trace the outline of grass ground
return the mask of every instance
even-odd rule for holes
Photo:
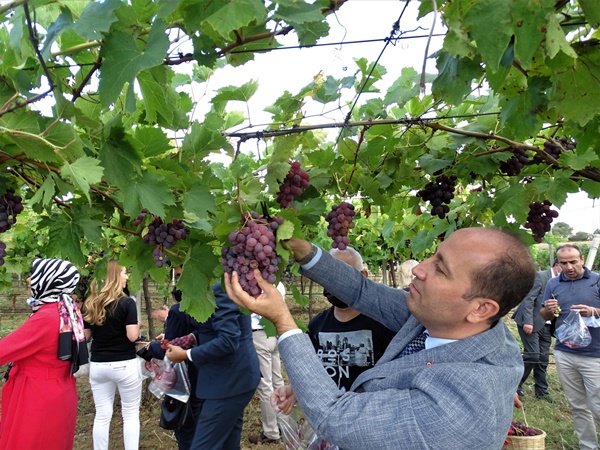
[[[524,387],[525,395],[524,399],[526,419],[529,425],[543,430],[547,433],[546,442],[546,450],[576,450],[578,446],[568,405],[559,383],[552,357],[548,372],[550,391],[556,402],[552,404],[535,398],[532,379],[528,380]],[[173,433],[158,427],[160,401],[145,388],[140,416],[141,423],[140,450],[155,450],[176,449],[177,447]],[[91,438],[94,415],[94,405],[88,378],[84,377],[77,379],[79,398],[78,414],[74,450],[88,450],[92,448]],[[284,450],[284,446],[280,444],[253,445],[248,442],[248,436],[261,432],[259,397],[255,396],[246,409],[241,446],[242,450],[256,450],[261,449]],[[22,312],[12,313],[12,297],[0,297],[0,334],[1,338],[21,324],[27,317],[23,295],[17,304]],[[111,427],[111,438],[110,449],[122,449],[122,424],[117,394],[115,410]],[[308,309],[290,304],[294,316],[305,321],[309,318]],[[312,305],[312,315],[328,306],[319,295]],[[506,323],[518,340],[516,326],[512,320],[506,318]],[[523,421],[523,413],[519,410],[515,410],[513,419]],[[145,380],[146,387],[149,381]]]

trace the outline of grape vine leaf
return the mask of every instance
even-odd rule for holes
[[[54,197],[55,189],[55,184],[52,177],[47,177],[29,201],[33,208],[34,207],[39,204],[42,205],[49,205]]]
[[[72,29],[80,36],[86,40],[98,40],[102,39],[103,34],[108,33],[112,24],[118,20],[114,11],[122,5],[121,0],[107,0],[102,2],[91,2],[87,3],[80,16],[75,22]]]
[[[106,180],[122,189],[127,185],[129,179],[136,174],[140,173],[142,162],[140,157],[133,146],[129,141],[129,136],[125,134],[125,131],[119,123],[117,126],[107,127],[109,134],[106,140],[101,146],[98,155],[104,168],[104,175]]]
[[[463,58],[455,57],[444,51],[439,51],[436,63],[439,74],[433,82],[432,91],[436,98],[444,98],[450,103],[456,105],[460,103],[464,96],[468,94],[471,90],[471,79],[481,76],[482,72],[481,67],[478,61],[467,58]]]
[[[585,168],[589,166],[593,162],[598,160],[598,154],[592,149],[581,150],[577,147],[576,152],[563,152],[559,159],[559,163],[562,167],[569,168],[575,170],[580,170]]]
[[[600,71],[600,54],[596,53],[586,53],[581,55],[578,63],[572,68],[567,68],[561,73],[557,73],[554,77],[556,93],[554,100],[550,102],[549,107],[556,107],[559,112],[566,118],[576,121],[583,127],[593,118],[600,114],[600,81],[597,75]]]
[[[546,110],[547,104],[547,91],[551,86],[548,79],[540,77],[531,77],[528,82],[527,89],[514,97],[506,100],[503,105],[500,116],[502,125],[506,128],[505,132],[510,133],[517,139],[525,139],[534,134],[543,121],[538,112]]]
[[[577,58],[577,54],[566,39],[565,33],[557,17],[553,14],[549,14],[547,17],[546,32],[546,36],[544,41],[546,53],[549,58],[553,59],[557,56],[559,52],[562,52],[569,57],[575,59]]]
[[[218,92],[211,101],[214,104],[231,101],[238,101],[247,102],[256,92],[259,86],[258,80],[251,80],[238,87],[236,86],[226,86],[218,90]]]
[[[106,37],[102,49],[101,54],[105,60],[102,70],[102,75],[99,86],[99,95],[103,106],[108,106],[116,100],[123,87],[127,83],[131,84],[138,73],[145,69],[160,65],[170,44],[166,31],[166,22],[158,18],[152,25],[145,48],[141,49],[136,41],[131,35],[121,31],[114,31]]]
[[[213,195],[209,187],[207,186],[196,183],[186,193],[183,200],[183,205],[186,211],[193,213],[199,218],[206,218],[208,212],[212,213],[216,212],[216,203]]]
[[[470,35],[477,43],[477,47],[483,58],[492,71],[498,70],[501,59],[510,41],[512,35],[511,18],[511,2],[492,0],[481,0],[471,3],[471,6],[465,11],[464,18],[464,22],[468,30]]]
[[[210,246],[199,244],[192,247],[184,264],[182,274],[176,286],[182,291],[182,296],[181,309],[189,314],[197,320],[203,322],[207,320],[214,311],[216,305],[213,292],[209,288],[216,280],[212,268],[219,266],[218,259],[213,253]],[[199,293],[206,293],[206,297],[199,301],[198,296]]]
[[[207,36],[216,40],[235,41],[234,30],[238,30],[255,22],[261,23],[266,20],[267,12],[264,3],[260,0],[238,0],[234,2],[227,2],[221,7],[203,21],[200,31],[206,33]]]
[[[70,9],[61,7],[61,12],[60,16],[56,19],[48,29],[43,45],[40,51],[42,55],[45,59],[48,59],[50,55],[50,49],[56,38],[61,33],[65,30],[71,28],[73,22],[73,18]]]
[[[589,23],[592,27],[596,28],[600,27],[600,3],[595,0],[579,0],[580,5],[585,14],[585,16]]]
[[[137,216],[142,209],[146,209],[151,212],[161,217],[165,217],[164,205],[175,205],[172,193],[167,183],[164,181],[164,177],[152,172],[144,172],[141,177],[130,180],[124,191],[126,193],[123,205],[126,212],[133,217]]]
[[[515,38],[514,43],[514,54],[520,65],[523,69],[527,70],[531,68],[533,64],[533,57],[538,50],[541,43],[544,37],[543,31],[545,26],[547,15],[553,13],[553,4],[549,2],[525,0],[515,0],[512,5],[512,10],[513,24],[513,29]]]
[[[144,126],[139,126],[134,131],[134,140],[132,143],[137,150],[147,158],[164,154],[165,150],[170,149],[172,144],[164,132],[159,128]]]
[[[91,157],[85,156],[72,163],[66,163],[60,168],[61,175],[71,180],[84,194],[91,204],[90,191],[90,184],[95,184],[101,181],[104,169],[100,165],[100,160]]]
[[[60,255],[77,266],[83,266],[86,260],[81,250],[80,244],[84,238],[79,227],[72,221],[66,219],[64,215],[60,215],[49,219],[45,219],[41,221],[42,226],[49,226],[48,236],[49,238],[45,254],[50,255]]]

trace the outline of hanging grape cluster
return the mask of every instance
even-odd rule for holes
[[[565,137],[561,137],[556,141],[546,140],[543,145],[543,150],[549,155],[558,160],[563,151],[573,151],[576,147],[577,143],[576,140]],[[544,158],[540,155],[536,154],[531,162],[534,164],[545,162]]]
[[[529,164],[530,160],[525,150],[518,148],[512,148],[511,151],[514,154],[509,159],[500,163],[499,167],[502,172],[509,176],[514,176],[519,175],[523,167]]]
[[[545,234],[551,230],[551,224],[554,218],[558,218],[559,212],[551,209],[552,203],[546,199],[543,202],[533,202],[529,204],[529,212],[526,224],[523,226],[528,229],[531,229],[533,237],[536,242],[541,243]]]
[[[0,197],[0,233],[3,233],[7,231],[16,223],[17,215],[23,211],[22,197],[18,195],[15,195],[15,190],[12,188],[7,188],[5,194]],[[4,259],[6,255],[6,244],[0,241],[0,266],[4,265]]]
[[[291,167],[289,171],[281,184],[280,189],[277,195],[276,201],[280,204],[281,208],[293,208],[292,203],[294,199],[302,194],[303,190],[309,187],[310,176],[302,169],[300,163],[296,161],[290,162]]]
[[[271,284],[275,284],[278,267],[282,260],[276,253],[276,230],[285,220],[281,217],[267,219],[254,212],[245,212],[242,218],[242,227],[230,233],[228,238],[230,246],[223,246],[222,251],[222,263],[226,273],[232,274],[235,270],[239,276],[239,283],[244,290],[251,295],[256,295],[261,292],[254,275],[254,269],[259,269],[263,278]]]
[[[348,231],[356,226],[352,219],[356,215],[355,208],[350,202],[342,202],[338,205],[333,205],[330,211],[325,218],[328,223],[327,235],[332,238],[333,242],[332,247],[341,250],[345,250],[349,244]]]
[[[175,218],[171,223],[165,223],[159,216],[154,216],[154,221],[148,226],[147,233],[141,238],[144,243],[155,247],[153,251],[153,256],[157,267],[161,267],[170,262],[168,258],[164,253],[163,249],[169,249],[175,246],[179,240],[185,240],[190,233],[190,229],[186,227],[183,221]],[[136,226],[140,226],[148,213],[144,208],[132,223]]]
[[[185,350],[193,348],[197,345],[197,341],[195,335],[192,333],[184,336],[174,338],[174,339],[170,340],[164,339],[161,343],[161,348],[166,349],[168,348],[168,344],[180,347]]]
[[[449,207],[447,206],[454,197],[455,183],[457,176],[453,174],[449,176],[442,174],[437,177],[434,181],[427,183],[424,189],[418,191],[416,195],[425,201],[429,201],[432,208],[430,213],[437,216],[443,220],[449,211]]]

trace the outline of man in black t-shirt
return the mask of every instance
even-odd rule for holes
[[[372,367],[383,354],[395,333],[376,321],[349,307],[324,289],[324,295],[333,306],[314,317],[309,323],[308,332],[316,352],[325,368],[341,390],[349,391],[352,384],[361,373]],[[329,252],[336,258],[341,260],[368,276],[368,272],[363,269],[363,263],[361,255],[354,248],[348,247],[344,250],[333,249]]]

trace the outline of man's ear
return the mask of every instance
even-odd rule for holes
[[[481,297],[473,299],[472,302],[475,302],[476,307],[467,315],[467,320],[472,323],[478,323],[488,321],[498,313],[500,309],[499,304],[495,300],[488,298]]]
[[[364,269],[361,272],[364,276],[368,278],[369,276],[369,274],[368,270]]]

